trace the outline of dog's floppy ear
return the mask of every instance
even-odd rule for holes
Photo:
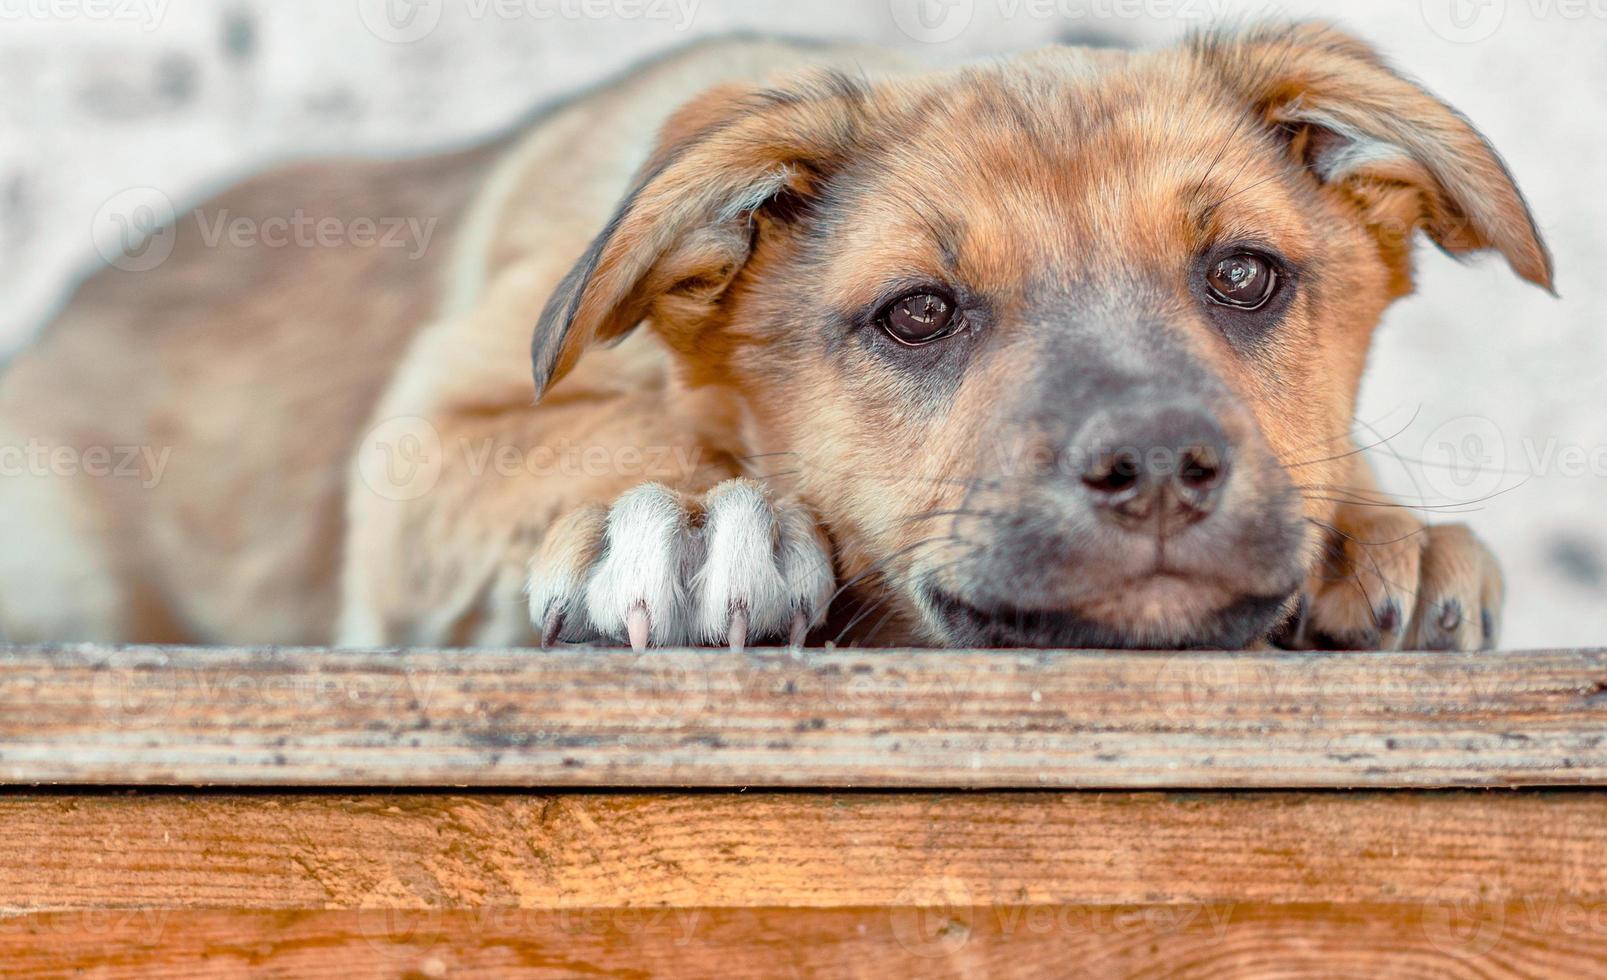
[[[1204,35],[1195,41],[1192,52],[1287,140],[1288,147],[1319,180],[1344,192],[1359,209],[1391,261],[1408,270],[1411,232],[1420,228],[1445,251],[1455,254],[1491,249],[1499,251],[1519,276],[1549,290],[1553,283],[1552,261],[1524,199],[1500,157],[1463,116],[1418,85],[1391,70],[1368,45],[1324,24],[1300,24],[1289,27],[1259,28],[1235,35]]]
[[[542,312],[532,343],[533,370],[538,395],[565,375],[588,347],[622,338],[648,317],[686,320],[711,309],[749,258],[755,242],[755,213],[781,198],[806,198],[821,180],[850,156],[869,104],[868,87],[840,73],[822,73],[784,88],[758,92],[731,86],[714,89],[682,108],[665,126],[655,150],[632,189],[600,235],[559,286]]]

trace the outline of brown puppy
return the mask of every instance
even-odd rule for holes
[[[10,438],[83,448],[108,443],[171,448],[165,474],[140,484],[39,473],[1,483],[0,627],[11,637],[437,644],[629,639],[636,645],[815,637],[939,645],[1251,646],[1292,618],[1293,643],[1468,648],[1495,642],[1502,585],[1493,559],[1464,528],[1427,528],[1377,495],[1349,435],[1371,334],[1385,307],[1411,289],[1411,242],[1419,229],[1451,253],[1497,249],[1523,278],[1549,288],[1551,263],[1521,196],[1495,154],[1466,121],[1336,30],[1306,26],[1207,37],[1151,54],[1059,48],[997,63],[924,74],[885,53],[744,41],[704,45],[652,65],[539,121],[517,143],[418,164],[304,170],[248,185],[208,207],[265,216],[277,208],[440,216],[436,253],[411,263],[350,248],[282,257],[277,268],[179,236],[173,260],[134,282],[97,278],[5,380],[0,419]]]

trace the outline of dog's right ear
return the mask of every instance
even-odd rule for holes
[[[1372,47],[1328,25],[1307,23],[1196,37],[1190,50],[1282,137],[1288,150],[1326,187],[1338,191],[1380,238],[1381,251],[1397,265],[1403,290],[1408,287],[1410,234],[1420,229],[1450,254],[1498,250],[1519,276],[1548,290],[1553,288],[1552,260],[1528,206],[1506,166],[1484,137],[1459,113],[1414,82],[1388,68]]]
[[[853,154],[870,108],[869,87],[838,72],[811,76],[789,87],[759,92],[729,87],[714,89],[682,108],[662,130],[658,146],[613,218],[551,296],[539,320],[532,343],[533,373],[538,396],[571,370],[585,349],[621,338],[658,310],[682,320],[712,309],[749,258],[755,241],[755,213],[784,196],[807,198],[825,178]]]

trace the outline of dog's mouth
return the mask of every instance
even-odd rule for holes
[[[1275,595],[1240,595],[1212,609],[1186,616],[1119,623],[1074,608],[1038,609],[999,603],[983,606],[938,588],[924,589],[926,605],[951,645],[996,648],[1138,649],[1242,649],[1268,636],[1287,615],[1296,591],[1292,589]],[[1164,594],[1188,587],[1188,583],[1173,576],[1156,576],[1154,582],[1136,583],[1134,589],[1152,588]]]

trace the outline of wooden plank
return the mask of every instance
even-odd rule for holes
[[[0,651],[0,778],[10,784],[309,786],[658,787],[1170,788],[1395,787],[1607,784],[1607,651],[1568,651],[1467,655],[865,651],[629,652],[599,650],[422,652],[273,650],[14,648]]]
[[[133,909],[740,907],[906,906],[937,900],[964,905],[1199,905],[1518,901],[1607,902],[1607,791],[1455,792],[1203,794],[1119,793],[560,795],[455,794],[403,795],[135,794],[0,796],[0,912]]]
[[[1391,903],[1357,906],[1232,904],[1179,915],[1174,907],[919,907],[821,910],[703,909],[656,913],[586,910],[546,912],[512,909],[446,912],[157,912],[93,918],[71,913],[0,920],[0,961],[17,976],[329,978],[559,977],[606,976],[676,978],[801,976],[891,978],[1098,976],[1206,978],[1222,977],[1359,976],[1474,978],[1586,977],[1607,970],[1607,906],[1536,907],[1488,904],[1465,907]]]

